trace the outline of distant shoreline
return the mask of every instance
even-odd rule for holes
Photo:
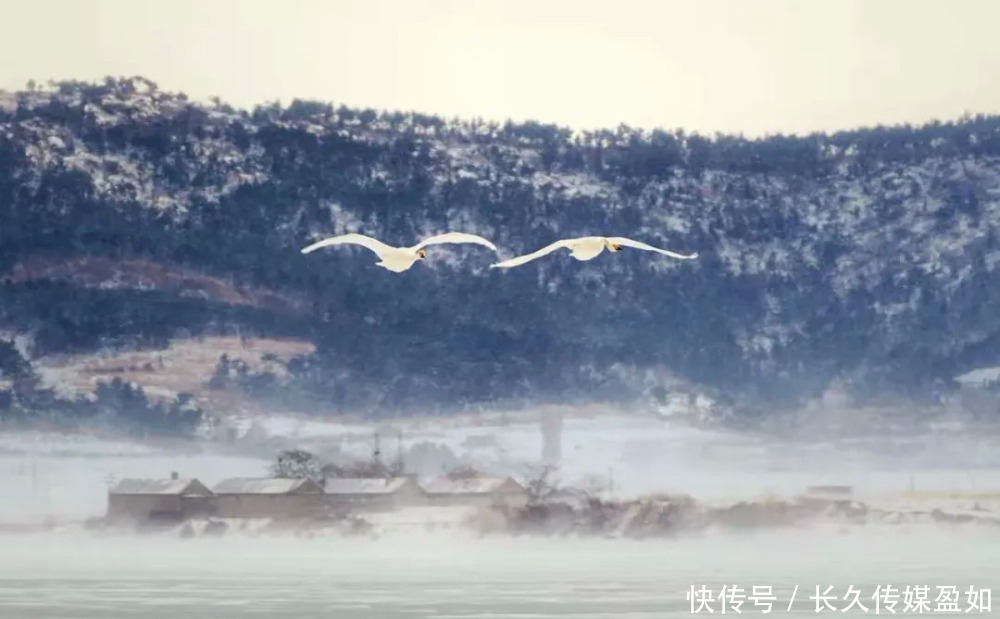
[[[1000,493],[932,492],[907,492],[878,505],[849,498],[825,498],[802,496],[792,500],[774,499],[734,502],[725,506],[710,507],[686,497],[659,497],[620,502],[593,501],[576,507],[563,503],[538,503],[514,510],[464,506],[448,507],[406,507],[395,510],[346,513],[334,518],[232,518],[194,517],[181,522],[160,525],[131,522],[110,522],[104,517],[67,520],[50,519],[38,522],[0,523],[0,537],[25,535],[79,533],[101,537],[163,536],[185,538],[297,536],[301,537],[334,536],[372,538],[415,530],[460,532],[476,535],[523,537],[592,537],[632,539],[664,538],[715,531],[807,530],[818,525],[830,525],[844,534],[856,527],[926,525],[1000,527]]]

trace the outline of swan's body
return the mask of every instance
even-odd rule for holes
[[[580,261],[590,260],[598,256],[606,249],[612,252],[618,252],[624,247],[630,247],[660,253],[678,259],[688,260],[697,258],[697,253],[685,255],[654,247],[644,243],[623,237],[606,237],[594,236],[560,240],[532,253],[513,258],[491,265],[492,268],[508,268],[519,266],[563,248],[569,249],[571,256]]]
[[[493,243],[486,239],[477,235],[455,232],[451,232],[430,237],[411,247],[394,247],[370,237],[355,233],[351,233],[325,239],[316,242],[302,249],[300,253],[307,254],[322,248],[336,245],[351,244],[363,246],[377,254],[380,259],[377,265],[397,273],[408,270],[415,262],[426,257],[426,252],[424,248],[430,245],[454,243],[468,243],[481,245],[489,248],[496,252],[497,248]]]

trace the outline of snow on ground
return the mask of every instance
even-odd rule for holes
[[[206,380],[214,374],[221,355],[225,355],[231,360],[239,359],[252,371],[269,371],[280,377],[284,374],[280,363],[262,361],[263,355],[273,355],[276,359],[285,360],[298,355],[311,353],[315,348],[313,344],[299,340],[258,338],[246,345],[238,337],[175,338],[166,349],[151,351],[129,351],[107,352],[100,355],[50,355],[34,360],[35,366],[45,385],[68,397],[92,392],[98,382],[109,382],[115,378],[140,385],[149,396],[164,396],[170,401],[180,393],[193,393],[196,402],[209,409],[250,407],[254,403],[232,390],[207,388]]]
[[[996,383],[1000,382],[1000,366],[993,366],[976,369],[956,377],[953,379],[964,385],[987,385],[991,383]]]
[[[915,492],[1000,493],[1000,439],[959,434],[829,441],[821,437],[811,442],[782,443],[751,435],[694,428],[648,416],[615,414],[567,416],[563,425],[562,459],[557,478],[564,483],[590,489],[610,483],[612,496],[624,499],[646,493],[686,493],[705,501],[733,501],[770,495],[787,496],[798,494],[813,485],[851,485],[860,498]],[[0,522],[35,521],[48,517],[77,519],[101,515],[105,511],[107,486],[123,477],[165,477],[173,470],[212,485],[227,477],[266,475],[267,455],[278,447],[257,442],[242,447],[207,444],[183,450],[177,447],[146,446],[119,440],[31,433],[0,435],[0,483],[5,495],[0,504]],[[273,416],[252,422],[266,434],[253,441],[284,439],[284,445],[299,446],[321,453],[331,446],[356,458],[370,456],[376,429],[380,432],[383,458],[395,457],[397,432],[401,432],[404,452],[423,442],[446,446],[458,459],[494,473],[523,477],[539,470],[542,443],[538,420],[530,416],[510,414],[367,424]]]
[[[475,508],[455,506],[451,507],[429,506],[413,506],[389,512],[380,512],[364,514],[363,518],[377,530],[382,533],[399,533],[407,531],[417,531],[422,533],[439,529],[458,529],[475,518],[477,512]]]

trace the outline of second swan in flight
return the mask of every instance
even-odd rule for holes
[[[557,241],[532,253],[513,258],[493,264],[490,268],[509,268],[519,266],[563,248],[569,249],[571,256],[580,261],[590,260],[596,257],[606,249],[612,252],[618,252],[624,247],[628,247],[660,253],[678,259],[689,260],[697,258],[699,254],[695,253],[685,255],[654,247],[645,243],[622,237],[611,237],[591,236]]]
[[[302,249],[300,253],[307,254],[324,247],[347,244],[353,244],[363,246],[377,254],[380,259],[377,265],[397,273],[408,270],[415,262],[426,257],[425,247],[437,244],[446,244],[469,243],[485,246],[496,252],[497,248],[493,243],[486,239],[477,235],[455,232],[451,232],[430,237],[411,247],[394,247],[370,237],[355,233],[350,233],[325,239],[314,243]]]

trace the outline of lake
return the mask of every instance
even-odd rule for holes
[[[722,614],[717,597],[723,585],[743,588],[741,613],[727,604],[726,615],[765,616],[765,596],[750,600],[754,586],[773,588],[772,616],[799,617],[816,616],[815,590],[837,597],[829,602],[839,611],[853,601],[850,586],[868,611],[823,612],[844,617],[875,615],[875,587],[895,586],[898,599],[895,616],[910,616],[902,611],[927,594],[925,613],[942,615],[957,588],[957,615],[989,616],[989,612],[969,612],[969,587],[990,589],[998,583],[996,567],[1000,562],[1000,530],[978,526],[868,526],[839,531],[835,528],[738,534],[716,534],[673,540],[598,540],[410,535],[372,540],[352,538],[235,538],[190,540],[156,537],[103,537],[63,534],[0,537],[0,616],[5,619],[82,618],[177,619],[181,618],[294,617],[298,619],[487,618],[662,618],[692,616],[691,588],[711,592],[713,615]],[[892,590],[880,600],[892,601]]]

